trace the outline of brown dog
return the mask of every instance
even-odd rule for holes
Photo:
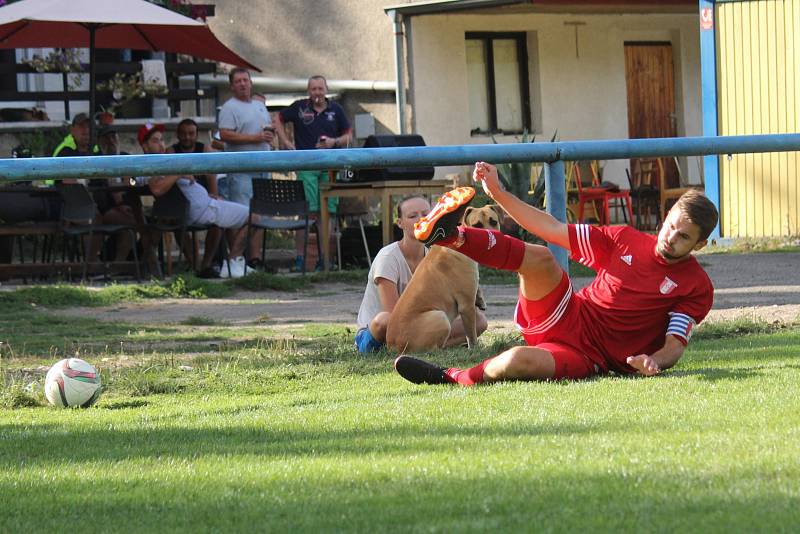
[[[501,209],[495,205],[486,205],[480,208],[467,207],[464,213],[463,221],[466,226],[496,230],[500,231],[503,218]]]
[[[433,246],[417,268],[411,280],[399,299],[392,313],[387,329],[386,342],[387,346],[400,352],[414,352],[443,347],[449,338],[453,321],[460,315],[469,348],[477,345],[477,318],[476,301],[478,286],[478,267],[476,262],[457,252],[445,247]]]
[[[450,336],[453,321],[460,315],[469,349],[477,345],[476,308],[485,309],[485,304],[478,285],[479,280],[477,263],[463,255],[446,247],[434,246],[418,266],[409,284],[396,304],[387,328],[387,346],[401,352],[414,352],[443,347]],[[464,214],[463,223],[469,226],[499,230],[501,221],[500,210],[491,204],[480,208],[468,207]]]

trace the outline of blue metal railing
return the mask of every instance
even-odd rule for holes
[[[0,180],[16,180],[103,177],[137,175],[201,174],[205,173],[389,167],[393,166],[468,165],[478,160],[495,163],[532,161],[550,163],[558,160],[571,161],[594,159],[620,159],[644,157],[773,152],[800,150],[800,133],[747,136],[670,138],[477,145],[297,151],[249,152],[119,156],[106,158],[90,157],[13,159],[0,159]]]
[[[0,159],[0,181],[32,180],[126,176],[142,176],[236,172],[292,171],[297,170],[456,165],[468,165],[478,161],[497,162],[545,162],[548,210],[563,222],[566,218],[566,193],[563,161],[671,156],[697,156],[721,154],[800,151],[800,133],[745,136],[635,139],[478,145],[298,151],[244,152],[94,157],[15,159]],[[709,198],[719,207],[718,183],[709,188]],[[562,265],[566,265],[566,251],[553,249]]]

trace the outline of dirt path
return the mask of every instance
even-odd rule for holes
[[[259,324],[277,326],[299,325],[308,322],[354,324],[364,286],[349,284],[333,284],[310,291],[293,293],[272,291],[255,293],[241,292],[230,298],[201,300],[179,299],[162,300],[157,302],[131,303],[102,308],[70,308],[56,313],[113,321],[158,324],[179,323],[191,317],[206,317],[230,324]],[[788,253],[738,255],[701,255],[699,259],[714,282],[716,290],[714,306],[708,320],[715,321],[744,317],[771,321],[792,322],[800,319],[800,254]],[[512,319],[517,293],[516,285],[488,285],[483,288],[488,307],[487,312],[492,329],[513,329]],[[574,279],[574,285],[578,289],[589,283],[590,279]]]

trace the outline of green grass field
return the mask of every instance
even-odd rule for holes
[[[413,386],[392,372],[390,354],[362,358],[351,350],[351,332],[339,324],[304,326],[280,333],[256,324],[243,328],[199,317],[177,324],[144,326],[50,317],[38,311],[42,304],[53,305],[62,288],[3,294],[0,311],[0,532],[285,531],[592,531],[791,532],[800,527],[800,328],[738,322],[699,328],[685,357],[675,369],[651,379],[607,377],[580,383],[507,383],[473,388]],[[79,355],[101,367],[106,390],[96,406],[86,410],[61,410],[45,406],[39,389],[44,376],[35,368],[49,365],[65,355]],[[446,365],[467,365],[518,342],[514,336],[485,336],[477,352],[458,349],[431,354],[431,359]],[[92,293],[79,288],[68,298],[100,303],[133,296],[126,289]]]

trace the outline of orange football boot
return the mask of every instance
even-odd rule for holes
[[[453,234],[461,220],[464,212],[475,195],[475,188],[465,186],[454,189],[443,194],[428,214],[415,223],[414,232],[415,238],[428,245],[444,239]]]

